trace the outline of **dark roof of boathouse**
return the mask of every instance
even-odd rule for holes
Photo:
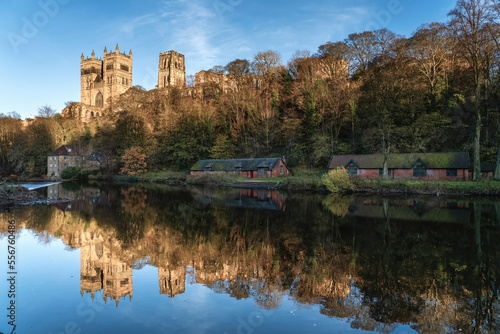
[[[496,163],[492,162],[483,162],[480,164],[481,168],[481,172],[494,172],[496,168]]]
[[[446,153],[398,153],[390,154],[388,160],[388,169],[412,169],[418,162],[422,162],[428,169],[468,169],[470,166],[468,152],[450,152]],[[333,169],[340,166],[347,167],[351,162],[355,163],[358,168],[365,169],[383,169],[384,158],[382,154],[362,154],[360,155],[334,155],[330,161],[328,168]]]
[[[209,160],[199,160],[196,164],[191,167],[190,171],[204,171],[208,169],[214,171],[233,171],[237,169],[244,171],[256,171],[260,168],[269,168],[269,170],[273,170],[282,158],[254,158],[252,159],[231,159]]]

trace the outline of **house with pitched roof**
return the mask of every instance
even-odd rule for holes
[[[47,177],[50,179],[61,179],[61,174],[67,167],[79,167],[83,169],[99,169],[101,166],[101,162],[103,158],[101,153],[93,153],[89,155],[86,154],[87,149],[84,147],[73,145],[62,145],[47,156]]]
[[[255,158],[253,159],[234,159],[212,160],[199,160],[190,170],[190,175],[198,175],[206,173],[226,173],[238,176],[251,178],[260,177],[279,177],[289,175],[289,169],[284,158]]]
[[[81,167],[85,157],[83,153],[83,149],[81,147],[73,145],[62,145],[54,151],[50,153],[47,157],[47,177],[52,178],[59,179],[63,170],[68,167]]]
[[[409,178],[439,180],[467,180],[469,177],[469,166],[470,168],[469,155],[467,152],[449,152],[447,153],[398,153],[390,154],[388,158],[388,169],[389,177],[394,178]],[[348,171],[349,175],[366,178],[375,178],[382,177],[383,173],[384,158],[382,154],[363,154],[361,155],[334,155],[331,159],[328,168],[332,170],[338,167],[343,167]]]

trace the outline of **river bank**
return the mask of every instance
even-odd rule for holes
[[[0,206],[4,206],[16,204],[23,204],[36,202],[41,201],[45,199],[38,193],[34,191],[31,191],[24,187],[9,185],[5,184],[0,186]]]
[[[291,191],[329,192],[321,182],[321,171],[304,171],[296,175],[279,178],[260,178],[250,179],[223,174],[205,174],[197,176],[190,176],[183,172],[175,172],[167,171],[146,173],[138,176],[116,176],[109,178],[115,182],[136,182],[161,183],[175,185],[190,185],[220,187],[236,187],[262,189],[273,189]],[[349,193],[380,194],[385,195],[407,194],[430,195],[439,196],[443,195],[452,196],[500,196],[500,181],[487,180],[477,181],[438,181],[407,179],[368,179],[352,178],[352,189],[344,192]]]

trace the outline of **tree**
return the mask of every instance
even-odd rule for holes
[[[135,175],[147,172],[146,154],[143,153],[141,148],[135,146],[126,150],[124,154],[121,159],[123,166],[120,171],[123,174],[131,175]]]
[[[12,148],[8,154],[9,162],[16,175],[22,175],[27,177],[40,176],[44,176],[47,172],[47,155],[57,147],[57,141],[54,137],[55,134],[53,120],[49,119],[31,123],[25,130],[23,135],[17,137],[13,143]]]
[[[39,107],[37,111],[38,111],[37,116],[42,117],[50,118],[54,116],[56,112],[57,111],[50,106],[46,105],[43,106]]]
[[[15,111],[10,111],[12,112],[8,112],[5,116],[2,112],[0,115],[0,117],[7,117],[12,119],[21,120],[21,115]]]
[[[235,82],[238,91],[242,89],[243,86],[247,83],[249,74],[251,70],[251,65],[249,61],[245,59],[243,60],[237,59],[230,62],[225,66],[225,70],[228,76],[231,81]]]
[[[500,16],[500,0],[493,0],[491,3],[491,7],[493,11],[493,16],[492,14],[490,25],[489,23],[490,32],[497,49],[497,52],[500,52],[500,33],[499,35],[500,26],[499,22]],[[500,142],[497,149],[496,166],[494,174],[494,180],[500,180]],[[499,111],[498,102],[496,108],[498,113]],[[500,141],[500,137],[496,140]],[[497,84],[498,86],[498,79]]]
[[[448,15],[451,17],[450,28],[457,42],[464,52],[463,56],[467,61],[472,71],[473,80],[474,98],[475,128],[474,135],[473,180],[479,180],[481,175],[480,166],[481,118],[481,82],[484,72],[484,53],[485,47],[491,39],[488,29],[487,23],[491,21],[492,13],[492,8],[489,3],[489,0],[458,0],[456,7]]]
[[[441,75],[443,75],[444,68],[444,63],[448,55],[449,49],[449,39],[447,38],[448,32],[444,24],[438,23],[434,23],[421,26],[408,41],[410,55],[418,67],[420,75],[425,79],[429,87],[429,92],[431,99],[431,106],[435,107],[435,100],[436,86]]]
[[[214,144],[210,150],[210,157],[213,159],[230,159],[234,158],[234,152],[233,146],[230,140],[226,134],[219,134],[216,138]]]
[[[307,50],[297,50],[290,60],[288,62],[287,67],[288,71],[292,77],[292,78],[296,79],[298,75],[299,69],[300,64],[305,60],[310,58],[310,52]]]
[[[256,75],[261,76],[265,76],[275,74],[278,70],[282,64],[281,63],[281,56],[279,52],[272,50],[268,50],[266,51],[257,53],[254,57],[254,60],[252,66],[254,71]]]
[[[191,74],[192,75],[188,75],[186,79],[187,82],[186,85],[188,88],[194,88],[196,84],[196,78],[195,76]]]
[[[318,50],[317,55],[321,61],[322,66],[323,70],[327,77],[331,79],[340,76],[345,77],[349,76],[350,60],[352,57],[352,49],[344,42],[339,42],[333,43],[329,42],[325,44],[320,46]]]
[[[355,70],[363,70],[367,69],[368,65],[374,58],[377,54],[377,50],[374,33],[371,31],[367,31],[360,33],[354,33],[349,35],[345,42],[350,48],[352,53],[352,58]]]
[[[401,144],[401,138],[396,130],[401,129],[411,124],[412,118],[410,113],[412,102],[408,96],[412,94],[411,87],[413,86],[411,81],[414,75],[409,71],[404,57],[392,57],[387,56],[378,58],[364,74],[363,85],[361,88],[360,107],[360,117],[364,131],[365,141],[364,146],[369,147],[371,151],[381,149],[384,159],[384,167],[383,174],[384,178],[388,177],[388,161],[389,155],[397,146]]]

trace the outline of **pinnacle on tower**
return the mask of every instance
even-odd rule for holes
[[[130,48],[129,55],[131,58],[132,56],[132,52]]]
[[[116,53],[119,53],[119,48],[117,43],[115,50]]]
[[[105,46],[104,50],[104,54],[107,54],[107,48]]]
[[[84,60],[84,54],[82,52],[81,59],[82,60]]]
[[[93,49],[91,56],[92,56],[92,59],[95,59],[95,53]]]

